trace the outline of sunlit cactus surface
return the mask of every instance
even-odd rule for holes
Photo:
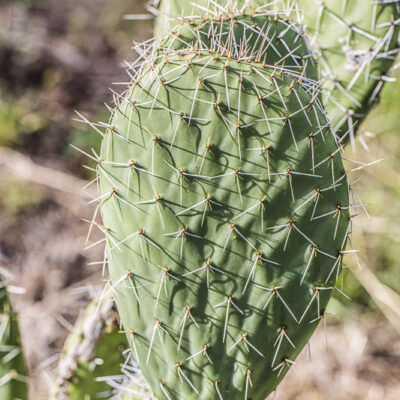
[[[102,144],[97,166],[101,194],[100,199],[111,280],[124,330],[134,332],[131,345],[134,356],[158,399],[219,399],[226,398],[263,399],[276,388],[324,316],[326,305],[335,288],[349,229],[349,189],[341,158],[341,148],[332,130],[323,107],[317,69],[306,39],[292,22],[277,15],[232,13],[222,16],[190,19],[162,37],[141,47],[143,62],[138,70],[127,71],[133,76],[128,90],[118,98]]]

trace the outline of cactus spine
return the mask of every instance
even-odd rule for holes
[[[97,168],[101,194],[100,198],[112,285],[124,329],[135,332],[133,349],[137,361],[158,399],[217,399],[238,398],[261,400],[276,388],[324,315],[326,305],[335,288],[349,229],[350,206],[347,179],[341,160],[341,148],[331,130],[322,105],[317,73],[307,42],[295,25],[277,15],[227,13],[223,15],[191,18],[151,45],[147,44],[140,50],[146,60],[135,74],[127,91],[119,98],[104,136]]]
[[[27,370],[21,344],[21,339],[16,315],[12,308],[7,292],[6,284],[0,279],[0,398],[3,400],[26,400],[28,396],[28,389]]]
[[[126,353],[126,359],[122,368],[121,373],[115,376],[109,376],[102,378],[105,381],[114,389],[112,400],[153,400],[155,399],[152,392],[138,366],[134,358],[134,352]],[[134,337],[134,332],[128,332],[128,342],[133,343]]]

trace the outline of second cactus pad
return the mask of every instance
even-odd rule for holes
[[[157,30],[161,31],[178,22],[170,15],[216,14],[220,15],[232,8],[232,4],[239,8],[250,9],[252,7],[264,13],[279,11],[284,15],[289,15],[298,20],[306,34],[310,37],[314,54],[318,59],[324,94],[324,103],[335,133],[346,143],[350,141],[354,146],[354,135],[362,121],[379,98],[379,94],[385,81],[390,81],[389,76],[399,51],[400,0],[385,1],[367,0],[296,0],[292,1],[278,0],[270,2],[262,0],[218,0],[214,1],[198,0],[191,2],[183,0],[161,0],[161,13],[156,26]]]
[[[63,349],[58,367],[58,375],[50,396],[50,400],[91,400],[111,398],[113,390],[108,386],[108,381],[112,381],[112,376],[120,373],[120,368],[125,359],[122,353],[128,345],[125,336],[119,332],[119,318],[110,294],[103,299],[97,297],[89,304],[69,335]]]
[[[306,55],[296,55],[304,40],[291,24],[278,18],[256,17],[233,15],[223,19],[193,20],[189,26],[184,24],[150,49],[141,68],[113,111],[111,122],[104,136],[98,170],[110,273],[120,315],[125,330],[133,332],[132,348],[137,361],[158,399],[264,399],[279,383],[317,326],[335,286],[349,225],[349,201],[347,181],[340,153],[319,100],[319,88],[305,67]],[[235,29],[236,25],[249,26],[244,29]],[[293,40],[285,41],[286,31]]]

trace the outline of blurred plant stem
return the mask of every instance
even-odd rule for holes
[[[0,147],[0,166],[4,168],[9,173],[19,178],[57,190],[67,194],[87,199],[92,197],[90,195],[91,190],[83,191],[82,188],[87,185],[87,182],[75,177],[70,174],[37,164],[30,158],[16,151],[4,147]]]
[[[14,178],[28,183],[27,189],[32,189],[32,183],[51,190],[51,198],[59,205],[73,213],[76,217],[81,218],[84,213],[83,208],[87,210],[91,210],[91,204],[87,203],[96,196],[96,192],[92,185],[84,190],[83,189],[89,182],[79,179],[68,173],[38,164],[29,157],[22,154],[14,150],[6,148],[0,146],[0,180],[4,175],[4,182],[8,178]],[[30,190],[24,192],[23,196],[27,196]]]
[[[362,269],[355,268],[351,270],[355,276],[377,305],[382,313],[393,327],[400,334],[400,295],[384,284],[380,282],[371,270],[366,266],[366,262],[363,260],[361,261]]]

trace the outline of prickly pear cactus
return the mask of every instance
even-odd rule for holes
[[[237,398],[262,400],[276,388],[315,329],[335,288],[349,227],[349,198],[347,181],[341,159],[341,150],[334,138],[320,100],[320,89],[314,78],[317,73],[304,38],[289,21],[276,16],[232,14],[223,17],[193,18],[151,46],[147,43],[141,50],[146,61],[135,75],[126,93],[119,98],[103,140],[101,153],[97,165],[110,274],[119,312],[125,330],[133,332],[131,347],[139,365],[158,399],[218,399]]]
[[[324,98],[328,115],[331,119],[334,132],[345,141],[350,141],[354,148],[354,133],[371,108],[377,101],[384,82],[390,81],[390,71],[399,51],[400,1],[396,0],[387,1],[363,0],[350,1],[336,0],[321,1],[311,0],[298,0],[298,5],[304,9],[302,21],[312,39],[321,70],[321,77],[326,94]]]
[[[21,340],[16,315],[13,311],[8,297],[5,284],[0,279],[0,398],[3,400],[24,400],[28,398],[28,384],[27,371],[21,345]]]
[[[255,9],[261,12],[279,12],[297,20],[311,40],[314,55],[319,63],[324,94],[324,104],[335,134],[345,142],[350,141],[354,148],[354,134],[373,105],[377,102],[384,83],[391,80],[390,75],[392,66],[400,49],[399,35],[400,19],[400,0],[381,1],[371,0],[298,0],[292,1],[280,0],[269,2],[262,0],[219,0],[215,1],[199,0],[192,2],[177,0],[162,0],[161,5],[161,15],[157,27],[159,32],[180,20],[169,17],[176,15],[189,17],[193,15],[220,15],[226,12],[223,8],[235,4],[238,9]]]
[[[113,393],[112,400],[155,400],[151,390],[137,365],[132,353],[126,353],[126,359],[120,373],[114,376],[109,376],[102,378],[107,384],[113,388]],[[132,341],[132,333],[129,333],[128,341]]]
[[[68,337],[58,367],[58,375],[50,399],[57,400],[92,400],[110,398],[114,389],[107,384],[106,377],[115,375],[120,373],[120,368],[124,361],[123,350],[129,348],[125,335],[120,333],[118,316],[110,295],[98,304],[100,300],[96,299],[91,302]]]
[[[114,396],[113,400],[155,400],[151,393],[151,391],[146,382],[139,369],[136,373],[135,379],[130,379],[129,383],[125,386],[119,388],[118,393]]]

